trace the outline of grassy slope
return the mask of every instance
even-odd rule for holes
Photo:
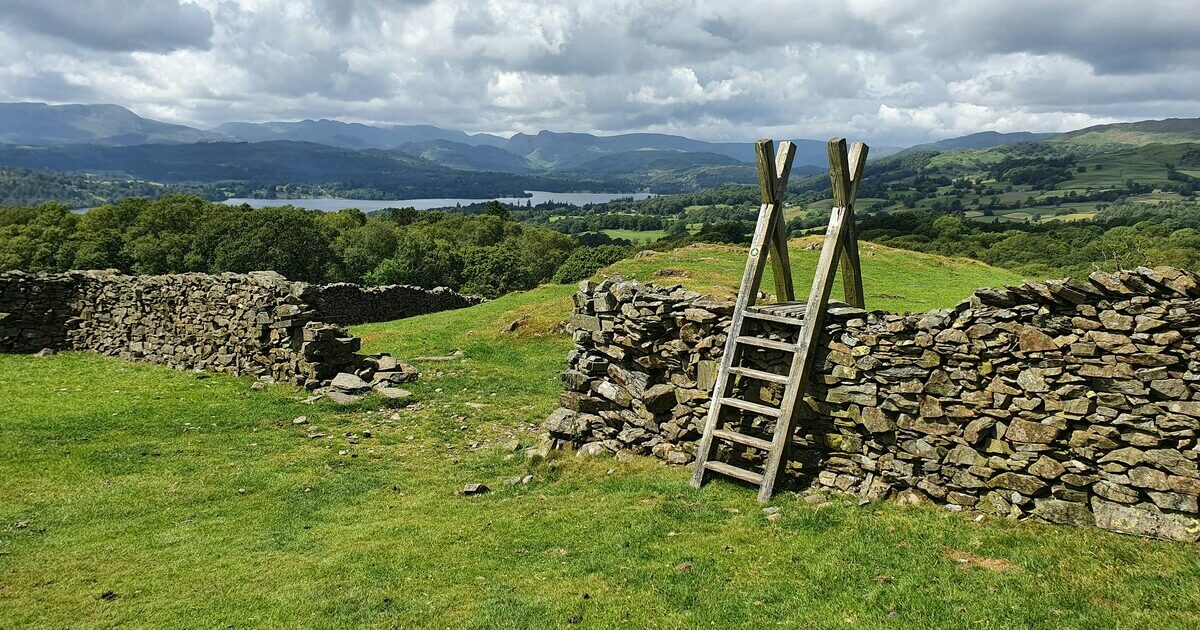
[[[867,308],[894,311],[919,311],[948,306],[969,295],[972,288],[1018,282],[1021,278],[1013,272],[992,267],[976,261],[923,254],[865,242],[859,245],[863,269]],[[625,260],[608,269],[607,273],[663,284],[677,283],[709,295],[731,298],[736,295],[746,257],[745,248],[698,245],[645,258]],[[803,297],[811,285],[822,239],[818,236],[791,240],[790,252],[794,282],[799,296]],[[774,292],[773,276],[769,267],[761,284],[764,291]],[[834,287],[834,297],[841,300],[842,292],[840,281]]]
[[[530,627],[563,626],[577,614],[583,627],[764,627],[778,624],[817,627],[1195,627],[1200,621],[1200,557],[1193,546],[1143,541],[1099,532],[990,520],[980,523],[933,508],[805,504],[783,494],[781,520],[768,522],[748,489],[720,481],[696,492],[687,486],[687,472],[644,459],[627,462],[562,457],[558,466],[513,456],[498,445],[515,438],[533,441],[522,425],[541,420],[554,406],[569,338],[550,332],[567,310],[572,287],[548,286],[465,310],[355,328],[369,349],[409,357],[465,351],[458,361],[422,361],[423,379],[413,387],[422,407],[400,411],[301,406],[300,393],[283,385],[251,392],[248,379],[198,376],[79,353],[46,358],[0,357],[0,627],[231,626]],[[738,251],[697,250],[618,264],[623,273],[648,274],[658,262],[695,272],[683,281],[697,288],[727,286]],[[987,270],[970,265],[961,285],[922,292],[948,270],[927,261],[908,270],[912,297],[945,307],[967,294]],[[454,498],[461,484],[482,481],[496,489],[482,498]],[[890,284],[867,256],[867,291]],[[500,480],[529,472],[536,478],[529,486],[507,487]],[[341,434],[366,429],[375,435],[353,446]],[[311,420],[304,428],[290,424],[301,413]],[[795,251],[798,268],[811,252]],[[514,334],[502,331],[527,315]],[[313,429],[331,437],[307,439]]]

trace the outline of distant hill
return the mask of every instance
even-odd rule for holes
[[[899,153],[908,154],[924,151],[945,151],[959,149],[984,149],[1026,142],[1037,142],[1054,137],[1058,134],[1050,133],[1016,132],[1004,133],[992,131],[985,131],[909,147]]]
[[[599,136],[587,133],[562,133],[542,131],[535,135],[517,133],[505,143],[504,148],[527,159],[534,165],[549,169],[570,170],[604,155],[649,150],[663,150],[718,154],[749,164],[754,162],[753,143],[712,143],[669,134],[639,133]],[[825,164],[827,159],[826,143],[814,140],[796,140],[797,148],[796,164]]]
[[[723,154],[703,152],[689,152],[674,150],[646,149],[605,154],[573,167],[570,171],[599,175],[636,175],[657,171],[686,169],[698,166],[741,166],[752,167],[752,165]]]
[[[1200,142],[1200,118],[1170,119],[1099,125],[1056,135],[1051,140],[1058,143],[1097,145],[1112,144],[1139,146],[1150,144],[1162,144]]]
[[[245,181],[282,184],[323,184],[337,182],[364,189],[375,189],[383,198],[460,197],[482,198],[519,195],[528,189],[546,189],[554,183],[507,174],[477,173],[450,169],[403,153],[380,150],[353,150],[305,142],[270,141],[257,143],[227,142],[184,144],[154,144],[130,146],[76,145],[57,147],[26,147],[0,144],[0,164],[39,170],[122,174],[159,183],[204,183],[228,181]]]
[[[377,126],[323,119],[292,122],[269,122],[259,123],[231,122],[216,127],[212,131],[232,139],[250,142],[281,140],[309,142],[344,148],[388,148],[407,143],[446,140],[465,144],[495,146],[504,143],[504,139],[490,134],[479,134],[471,135],[461,131],[445,129],[430,125],[405,125]]]
[[[513,173],[526,173],[533,170],[526,159],[501,148],[483,145],[472,146],[468,144],[442,139],[419,142],[410,142],[396,146],[395,150],[453,168],[465,170],[506,172]]]
[[[152,143],[187,143],[216,141],[223,139],[220,135],[181,125],[171,124],[140,117],[129,110],[116,105],[48,105],[44,103],[0,103],[0,143],[46,146],[64,144],[89,143],[112,145],[128,145]]]

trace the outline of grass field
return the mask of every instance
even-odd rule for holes
[[[868,308],[901,312],[926,310],[951,305],[969,295],[971,288],[1019,282],[1020,276],[1011,271],[994,268],[972,260],[947,258],[891,248],[863,241],[860,245],[860,256],[863,268],[865,296]],[[668,284],[678,284],[709,295],[725,298],[735,297],[746,259],[745,248],[730,246],[697,245],[642,258],[623,260],[605,272],[639,280]],[[822,237],[805,237],[792,240],[790,250],[794,281],[798,294],[803,296],[811,285]],[[762,283],[762,290],[771,293],[775,291],[772,272],[768,267]],[[840,281],[835,284],[833,294],[836,299],[844,298]]]
[[[369,352],[387,351],[406,358],[464,352],[457,360],[417,362],[424,375],[412,388],[419,403],[411,408],[305,406],[302,392],[279,384],[254,392],[249,379],[191,374],[80,353],[43,358],[0,355],[0,628],[255,627],[542,628],[546,627],[1083,628],[1114,627],[1193,628],[1200,624],[1200,556],[1195,546],[1145,541],[1098,531],[969,518],[933,508],[843,502],[809,505],[786,493],[773,500],[783,517],[769,522],[748,488],[717,481],[696,492],[687,486],[688,472],[648,460],[579,459],[564,453],[530,460],[513,448],[535,444],[538,423],[555,405],[569,338],[557,331],[574,287],[548,286],[459,311],[354,328]],[[875,292],[906,293],[906,308],[950,306],[977,285],[1007,281],[1011,275],[978,264],[881,249],[863,255],[869,301],[886,304]],[[652,278],[664,266],[690,275],[666,277],[701,289],[733,286],[744,253],[731,248],[698,248],[618,264],[614,271]],[[807,277],[816,254],[797,241],[793,254],[799,277]],[[454,495],[465,482],[486,482],[494,491],[475,498]],[[509,487],[503,480],[528,474],[534,481]]]
[[[601,232],[615,239],[626,239],[635,244],[641,244],[652,243],[664,237],[666,234],[665,230],[641,230],[619,229],[606,229]]]

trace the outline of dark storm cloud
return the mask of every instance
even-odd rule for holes
[[[80,47],[108,51],[134,51],[165,52],[186,48],[207,48],[213,31],[213,23],[208,12],[195,4],[158,0],[1,0],[0,5],[0,21],[19,31],[41,34],[64,40]]]
[[[1157,0],[1153,2],[1121,0],[1098,0],[1087,2],[1047,2],[1043,0],[1011,0],[1003,3],[957,2],[938,19],[945,40],[959,50],[1010,53],[1062,54],[1088,63],[1100,74],[1124,74],[1160,71],[1195,64],[1200,52],[1200,5],[1194,0]]]

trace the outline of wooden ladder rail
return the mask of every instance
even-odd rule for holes
[[[811,379],[816,346],[819,342],[840,253],[846,253],[841,257],[845,294],[852,306],[862,308],[864,304],[853,211],[853,207],[869,148],[864,143],[855,143],[848,156],[844,138],[833,138],[828,144],[834,203],[788,376],[788,380],[760,483],[758,501],[770,500],[787,460],[796,412]],[[740,340],[745,308],[753,305],[764,267],[760,243],[768,239],[774,245],[781,240],[780,248],[786,253],[786,232],[782,232],[782,217],[772,217],[767,205],[781,205],[781,194],[768,204],[763,174],[775,170],[765,168],[761,140],[758,146],[759,170],[764,199],[733,316],[725,351],[710,404],[709,416],[699,448],[691,485],[702,486],[707,471],[712,470],[753,482],[756,477],[735,467],[709,462],[715,451],[714,436],[733,437],[721,429],[720,413],[723,406],[730,372],[735,370],[741,351]],[[772,256],[775,261],[787,261],[781,256]],[[787,171],[781,171],[785,188]],[[733,440],[745,444],[749,440]],[[780,290],[780,298],[787,294]]]
[[[784,225],[782,203],[796,148],[791,141],[780,142],[778,155],[773,154],[773,141],[760,139],[755,145],[756,160],[760,187],[761,205],[750,247],[716,381],[706,423],[698,449],[696,465],[691,482],[692,486],[698,488],[703,484],[706,471],[705,467],[715,447],[712,434],[720,428],[720,400],[727,388],[730,370],[742,350],[737,340],[741,333],[746,308],[754,305],[765,268],[768,250],[777,254],[771,258],[779,262],[773,272],[778,298],[782,299],[795,298],[790,265],[781,264],[787,251],[787,234],[778,235]]]

